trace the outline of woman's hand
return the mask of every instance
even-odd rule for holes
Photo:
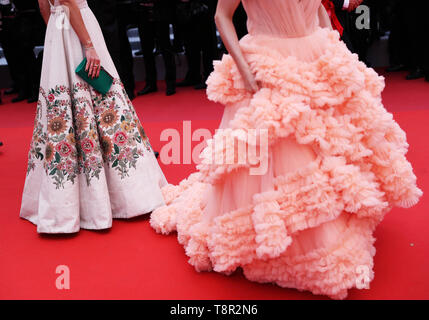
[[[69,18],[72,27],[74,31],[75,31],[85,50],[85,55],[87,59],[87,64],[85,70],[92,78],[99,76],[100,68],[100,61],[99,57],[94,48],[92,44],[91,39],[82,17],[81,12],[77,4],[76,0],[59,0],[59,3],[64,6],[68,7],[70,14]]]
[[[88,48],[85,48],[85,54],[87,61],[86,67],[85,69],[88,73],[89,77],[94,78],[98,78],[100,71],[101,67],[100,63],[100,59],[95,49],[92,46]]]
[[[236,32],[232,21],[234,13],[240,2],[240,0],[219,0],[215,16],[215,21],[224,44],[230,55],[231,55],[235,62],[243,79],[245,87],[249,92],[255,93],[259,88],[256,80],[241,50]]]
[[[239,68],[241,74],[243,79],[246,90],[247,90],[252,93],[256,93],[259,89],[258,83],[249,66],[246,62],[245,65]]]

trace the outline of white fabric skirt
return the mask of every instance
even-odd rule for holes
[[[75,69],[84,58],[82,46],[76,34],[70,25],[65,7],[59,6],[53,7],[47,28],[39,98],[32,140],[28,160],[28,166],[20,215],[37,225],[37,231],[41,233],[68,233],[77,232],[80,228],[91,229],[103,229],[111,227],[113,218],[128,218],[150,212],[165,204],[160,189],[167,182],[158,164],[146,134],[126,93],[107,49],[99,24],[87,5],[84,1],[80,6],[82,16],[95,48],[101,60],[101,65],[115,78],[112,87],[106,95],[101,95],[75,74]]]

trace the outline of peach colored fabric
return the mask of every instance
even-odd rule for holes
[[[247,0],[242,2],[247,12],[249,34],[240,41],[241,48],[261,88],[254,94],[247,92],[233,59],[228,54],[215,63],[215,69],[207,81],[207,97],[226,106],[221,124],[222,134],[231,138],[221,151],[235,150],[233,129],[265,129],[269,132],[268,171],[263,175],[256,176],[248,174],[255,162],[224,164],[213,164],[205,157],[214,151],[209,142],[197,171],[177,186],[169,185],[162,189],[167,205],[154,211],[151,218],[151,225],[158,232],[165,234],[176,231],[190,261],[197,271],[214,271],[230,274],[240,267],[249,280],[305,290],[339,299],[346,298],[348,289],[359,286],[363,272],[366,286],[373,278],[373,257],[375,253],[373,230],[393,206],[408,207],[416,204],[422,194],[411,166],[405,157],[408,147],[405,134],[382,105],[381,94],[384,87],[384,79],[368,68],[349,52],[336,31],[321,28],[320,0]]]

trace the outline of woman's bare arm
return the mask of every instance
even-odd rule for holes
[[[46,24],[48,23],[50,15],[50,7],[49,0],[38,0],[40,11],[43,18]]]
[[[70,16],[70,22],[80,41],[85,49],[85,53],[87,60],[86,72],[89,70],[89,76],[93,78],[99,76],[100,68],[100,60],[95,50],[88,32],[85,25],[79,8],[74,0],[59,0],[60,4],[69,8]]]
[[[234,60],[243,78],[246,87],[249,91],[254,92],[258,91],[258,86],[254,76],[251,71],[249,66],[240,48],[238,39],[235,28],[233,24],[233,15],[241,0],[219,0],[215,16],[215,21],[224,44],[229,53]]]

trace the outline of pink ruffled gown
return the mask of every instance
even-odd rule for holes
[[[162,189],[166,205],[152,212],[151,225],[156,231],[164,234],[177,231],[179,241],[184,247],[190,263],[199,271],[214,271],[229,274],[241,267],[248,280],[304,290],[338,299],[346,298],[348,289],[366,287],[373,278],[374,229],[393,206],[408,207],[415,205],[422,194],[411,166],[405,156],[408,146],[404,132],[382,105],[381,96],[385,80],[358,60],[357,56],[349,52],[336,31],[321,27],[324,16],[320,0],[242,0],[248,15],[248,34],[240,42],[241,49],[261,87],[254,95],[245,90],[241,76],[231,56],[227,55],[215,63],[215,69],[207,81],[207,97],[226,106],[220,128],[226,129],[216,133],[213,142],[220,135],[226,138],[222,150],[214,149],[210,141],[202,154],[202,163],[198,165],[198,171],[177,186],[169,185]],[[237,139],[251,146],[253,140],[235,132],[248,132],[254,129],[268,131],[268,148],[265,173],[261,175],[250,174],[250,170],[261,163],[250,158],[245,162],[213,163],[208,155],[237,150]]]

